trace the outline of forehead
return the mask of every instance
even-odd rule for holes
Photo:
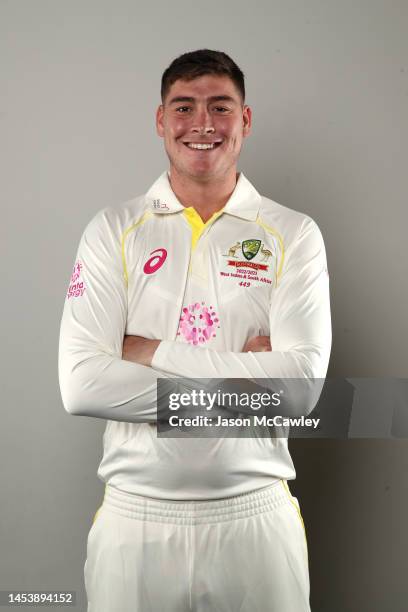
[[[239,102],[241,100],[240,95],[232,79],[225,75],[214,75],[211,74],[198,77],[192,80],[179,79],[172,84],[166,97],[166,102],[170,104],[173,97],[184,96],[199,99],[205,99],[217,96],[229,96]]]

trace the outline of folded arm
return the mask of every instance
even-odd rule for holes
[[[157,418],[156,382],[158,377],[166,377],[166,374],[140,364],[130,362],[122,359],[122,349],[127,317],[127,290],[123,274],[120,238],[121,232],[115,215],[107,209],[98,214],[88,225],[81,239],[77,254],[75,266],[64,306],[60,332],[59,351],[59,381],[64,408],[71,414],[128,422],[155,422]]]

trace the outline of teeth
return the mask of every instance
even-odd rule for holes
[[[188,145],[190,148],[197,149],[211,149],[215,147],[214,143],[209,144],[207,143],[188,143]]]

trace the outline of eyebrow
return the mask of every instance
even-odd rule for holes
[[[209,102],[222,101],[236,103],[236,100],[232,97],[228,95],[219,95],[217,96],[210,96],[208,99]],[[170,105],[177,102],[193,102],[196,100],[194,97],[184,96],[176,96],[171,99],[168,103]]]

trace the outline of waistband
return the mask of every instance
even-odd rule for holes
[[[228,498],[209,501],[173,501],[156,499],[124,492],[110,485],[106,485],[104,499],[100,510],[105,510],[131,518],[147,521],[187,525],[215,523],[243,518],[270,511],[286,503],[291,503],[292,499],[286,481],[280,480],[273,484],[255,491]]]

